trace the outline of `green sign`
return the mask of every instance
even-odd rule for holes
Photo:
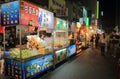
[[[56,30],[67,30],[68,29],[67,25],[67,21],[57,18],[56,19]]]

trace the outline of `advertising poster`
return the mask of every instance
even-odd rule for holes
[[[58,30],[68,30],[67,21],[57,18],[55,18],[55,29]]]
[[[62,61],[66,58],[67,54],[66,52],[66,48],[59,50],[55,52],[55,58],[56,56],[55,62],[56,64]]]
[[[11,2],[3,4],[2,3],[1,9],[2,15],[1,13],[2,19],[1,17],[2,22],[2,26],[14,26],[19,24],[19,16],[20,6],[19,1],[13,1],[15,2]]]
[[[30,79],[31,76],[32,78],[34,74],[34,76],[40,73],[42,73],[47,70],[49,70],[49,69],[53,64],[53,54],[52,54],[39,58],[36,59],[28,62],[26,62],[25,66],[26,70],[25,68],[26,72],[26,79]]]
[[[69,46],[67,50],[68,56],[70,56],[74,54],[75,54],[76,50],[76,45],[72,45],[70,46]]]
[[[39,8],[39,17],[38,22],[39,20],[39,25],[40,27],[44,27],[48,28],[53,29],[54,25],[54,18],[53,13],[43,9]]]
[[[21,15],[20,20],[20,24],[24,25],[33,26],[39,26],[38,20],[39,12],[39,7],[29,3],[25,2],[24,1],[22,5],[21,3],[21,12],[20,10]]]

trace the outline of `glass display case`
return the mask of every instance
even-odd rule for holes
[[[64,31],[55,31],[54,34],[54,48],[55,50],[60,48],[64,48],[68,46],[69,42],[66,34],[68,33]]]
[[[54,51],[55,59],[54,60],[55,64],[57,64],[66,59],[67,55],[67,46],[69,45],[68,36],[68,25],[67,21],[57,18],[55,18],[55,29],[53,33],[54,37],[54,47],[55,53]]]
[[[54,37],[54,49],[57,50],[58,49],[67,47],[69,45],[68,36],[68,25],[67,21],[57,18],[55,18],[55,29],[53,33]]]

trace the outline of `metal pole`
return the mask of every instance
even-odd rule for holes
[[[20,42],[20,63],[21,61],[20,71],[22,72],[22,51],[21,52],[22,48],[22,44],[21,33],[21,26],[19,26],[20,28],[19,34],[20,38],[19,36],[20,40],[19,38]],[[22,78],[23,72],[21,75]],[[23,77],[23,79],[24,79],[24,78]]]

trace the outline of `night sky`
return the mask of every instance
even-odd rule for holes
[[[116,0],[111,0],[113,1],[109,0],[99,0],[100,2],[100,11],[103,11],[103,14],[105,15],[101,16],[100,15],[101,23],[105,29],[112,28],[116,27],[115,26],[115,13],[116,15],[115,11],[115,7],[116,9],[115,4]]]

